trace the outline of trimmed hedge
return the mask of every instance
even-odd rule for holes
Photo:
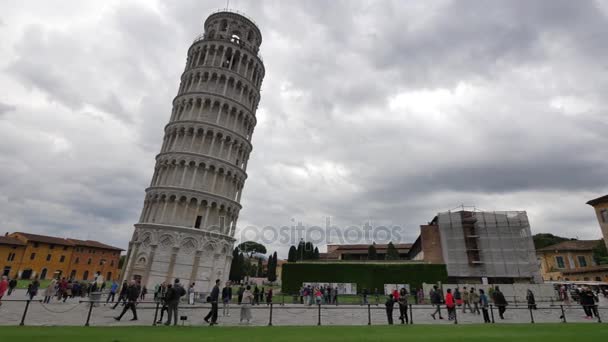
[[[426,264],[410,263],[406,264],[396,263],[337,263],[313,263],[301,262],[295,263],[291,262],[282,265],[282,293],[297,294],[303,282],[317,282],[356,283],[358,292],[365,288],[372,292],[374,288],[383,289],[385,284],[410,284],[410,288],[418,288],[424,283],[447,282],[447,271],[444,264]]]

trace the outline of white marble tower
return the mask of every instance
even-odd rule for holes
[[[209,16],[204,23],[204,34],[196,38],[188,50],[186,67],[182,75],[178,93],[173,102],[173,108],[169,122],[166,126],[161,152],[156,156],[156,164],[151,183],[147,189],[142,212],[129,245],[126,262],[123,267],[123,279],[139,279],[149,288],[161,282],[179,278],[183,284],[195,282],[197,291],[208,291],[216,279],[227,280],[231,262],[236,224],[241,207],[239,203],[246,178],[246,167],[252,148],[251,139],[256,122],[255,114],[260,98],[260,88],[265,72],[263,62],[258,52],[262,39],[260,31],[254,22],[241,14],[229,11],[219,11]]]

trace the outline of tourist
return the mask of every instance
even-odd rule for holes
[[[421,286],[418,290],[417,295],[417,303],[415,304],[424,304],[424,290]]]
[[[491,322],[489,317],[488,310],[489,303],[488,298],[485,294],[484,290],[483,289],[479,289],[479,303],[481,307],[481,309],[483,313],[484,322],[486,323],[490,323]]]
[[[190,305],[194,305],[195,303],[195,291],[194,286],[195,288],[195,283],[191,283],[188,289],[188,302]]]
[[[269,305],[272,303],[273,293],[273,292],[272,288],[269,288],[269,289],[266,296],[266,304]]]
[[[363,298],[363,304],[366,305],[368,304],[368,291],[365,287],[362,292]]]
[[[376,288],[374,289],[374,293],[376,304],[377,305],[379,305],[379,297],[380,297],[379,295],[378,288]]]
[[[9,281],[8,290],[7,296],[10,296],[16,287],[18,282],[16,278],[14,278]]]
[[[304,289],[306,289],[302,286],[302,288],[301,286],[298,293],[299,295],[300,304],[304,304]]]
[[[473,309],[470,311],[475,314],[475,313],[479,315],[480,314],[479,305],[480,297],[478,293],[476,293],[474,288],[472,287],[470,290],[469,300],[472,304],[473,302]]]
[[[222,294],[223,312],[223,316],[227,316],[230,317],[229,309],[229,305],[231,301],[232,297],[232,290],[228,282],[225,287],[222,290]]]
[[[249,324],[252,317],[251,312],[251,308],[253,301],[253,297],[254,297],[250,290],[251,288],[248,284],[242,295],[241,309],[240,314],[240,322],[242,323],[244,319]]]
[[[28,288],[27,295],[29,295],[31,301],[37,295],[40,285],[39,281],[35,278],[29,285]]]
[[[160,324],[161,324],[163,320],[164,314],[166,312],[168,312],[168,307],[166,299],[166,294],[168,290],[173,286],[164,282],[159,286],[158,290],[157,301],[158,301],[160,306],[161,306],[161,310],[160,319],[155,323]]]
[[[386,311],[388,322],[389,325],[393,325],[393,310],[395,302],[395,301],[392,294],[389,294],[386,302],[385,303]]]
[[[493,295],[493,299],[495,304],[498,308],[499,315],[500,319],[504,319],[504,314],[506,310],[506,305],[507,307],[508,303],[503,293],[500,291],[499,286],[495,286]]]
[[[218,301],[220,293],[219,284],[220,286],[220,279],[216,279],[215,284],[213,288],[209,297],[209,301],[211,302],[211,309],[208,314],[204,317],[204,321],[208,323],[212,326],[217,324],[218,312]],[[211,319],[211,321],[208,320]]]
[[[527,291],[526,298],[529,310],[536,310],[537,308],[535,301],[535,298],[533,293],[529,288]]]
[[[122,313],[118,317],[114,317],[115,321],[120,321],[123,316],[129,309],[132,311],[133,317],[130,321],[136,321],[137,319],[136,304],[139,297],[139,289],[135,280],[132,280],[127,288],[126,293],[126,300],[127,302],[123,309]]]
[[[170,325],[173,317],[174,325],[177,325],[178,315],[178,310],[180,298],[186,294],[186,290],[182,287],[178,278],[176,278],[172,287],[167,290],[166,297],[168,316],[167,323],[166,321],[165,325]]]
[[[114,309],[122,302],[123,307],[127,302],[127,294],[129,285],[128,284],[126,280],[125,280],[122,285],[119,293],[119,297],[118,300],[112,308],[113,309]]]
[[[307,301],[308,305],[312,305],[313,303],[313,298],[314,296],[313,289],[309,284],[307,287]]]
[[[455,302],[455,304],[459,307],[463,304],[462,297],[462,295],[458,287],[456,287],[454,292],[453,294]]]
[[[323,296],[319,288],[315,288],[314,297],[315,295],[315,301],[317,305],[321,305]]]
[[[392,292],[393,298],[397,303],[399,300],[399,292],[396,287]]]
[[[237,292],[238,296],[238,304],[240,305],[242,302],[243,296],[245,289],[241,283]]]
[[[110,302],[110,301],[113,303],[115,299],[115,296],[119,286],[118,282],[114,281],[113,281],[108,295],[107,297],[106,304]],[[155,294],[155,299],[156,297],[156,292]]]
[[[326,288],[325,286],[324,297],[324,302],[327,304],[331,304],[331,295],[332,291],[331,287],[327,286]]]
[[[579,298],[580,305],[582,306],[586,316],[585,319],[592,319],[594,314],[597,318],[598,314],[596,304],[597,297],[588,287],[584,287],[581,291]]]
[[[264,301],[264,293],[265,295],[264,287],[262,286],[259,294],[260,296],[258,304],[261,302],[263,303]]]
[[[400,319],[402,324],[407,323],[409,323],[408,310],[407,312],[408,306],[408,299],[407,301],[408,294],[406,289],[405,288],[401,288],[398,300],[400,316],[399,319]]]
[[[442,298],[437,286],[435,284],[429,294],[430,298],[431,304],[436,307],[435,311],[431,315],[434,320],[436,319],[436,314],[440,315],[439,316],[439,319],[443,319],[443,318],[441,314],[441,306]]]
[[[332,304],[336,304],[337,306],[338,302],[338,297],[339,293],[338,292],[338,288],[336,287],[335,286],[334,291],[332,291],[333,296],[332,300]]]
[[[45,290],[45,296],[43,302],[45,304],[51,303],[50,302],[51,297],[55,296],[56,292],[56,285],[57,281],[56,279],[52,279],[52,280],[49,284]]]
[[[141,295],[140,297],[143,302],[145,299],[146,294],[147,296],[147,287],[144,285],[141,291]]]
[[[456,305],[454,296],[452,293],[451,289],[448,288],[446,292],[445,299],[446,308],[448,312],[448,320],[455,320],[456,316]]]
[[[4,295],[7,291],[9,287],[9,283],[7,277],[8,276],[3,275],[0,281],[0,305],[2,305],[2,299]]]
[[[254,300],[253,305],[259,304],[259,290],[256,283],[253,293],[254,295]]]
[[[466,287],[463,287],[462,297],[463,303],[463,313],[466,313],[466,309],[468,306],[468,309],[472,312],[473,310],[470,304],[470,294]]]

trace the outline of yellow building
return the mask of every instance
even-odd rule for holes
[[[600,226],[607,249],[608,247],[608,195],[607,195],[588,201],[587,204],[591,205],[595,210],[598,222]]]
[[[19,240],[25,244],[25,251],[20,261],[20,265],[17,271],[17,277],[21,279],[28,279],[32,278],[45,279],[57,278],[69,272],[70,259],[74,248],[74,244],[66,239],[20,232],[15,232],[8,236]]]
[[[26,244],[18,239],[6,236],[0,236],[0,265],[2,268],[2,274],[12,278],[16,276],[21,264],[26,247]]]
[[[601,240],[570,240],[536,250],[537,257],[541,267],[541,274],[544,281],[608,281],[608,265],[604,266],[597,266],[593,258],[593,250]]]

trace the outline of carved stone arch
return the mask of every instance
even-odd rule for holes
[[[135,267],[142,268],[144,268],[147,264],[148,261],[147,258],[146,254],[143,252],[138,254],[135,260]]]
[[[180,246],[180,251],[184,253],[189,255],[194,253],[198,248],[199,245],[197,240],[191,237],[186,237],[181,241]]]
[[[142,235],[142,247],[145,248],[149,248],[152,243],[153,245],[153,239],[152,234],[151,232],[147,232]]]
[[[166,250],[170,249],[175,246],[175,244],[176,240],[174,236],[170,234],[164,234],[159,237],[159,247],[162,249]]]

